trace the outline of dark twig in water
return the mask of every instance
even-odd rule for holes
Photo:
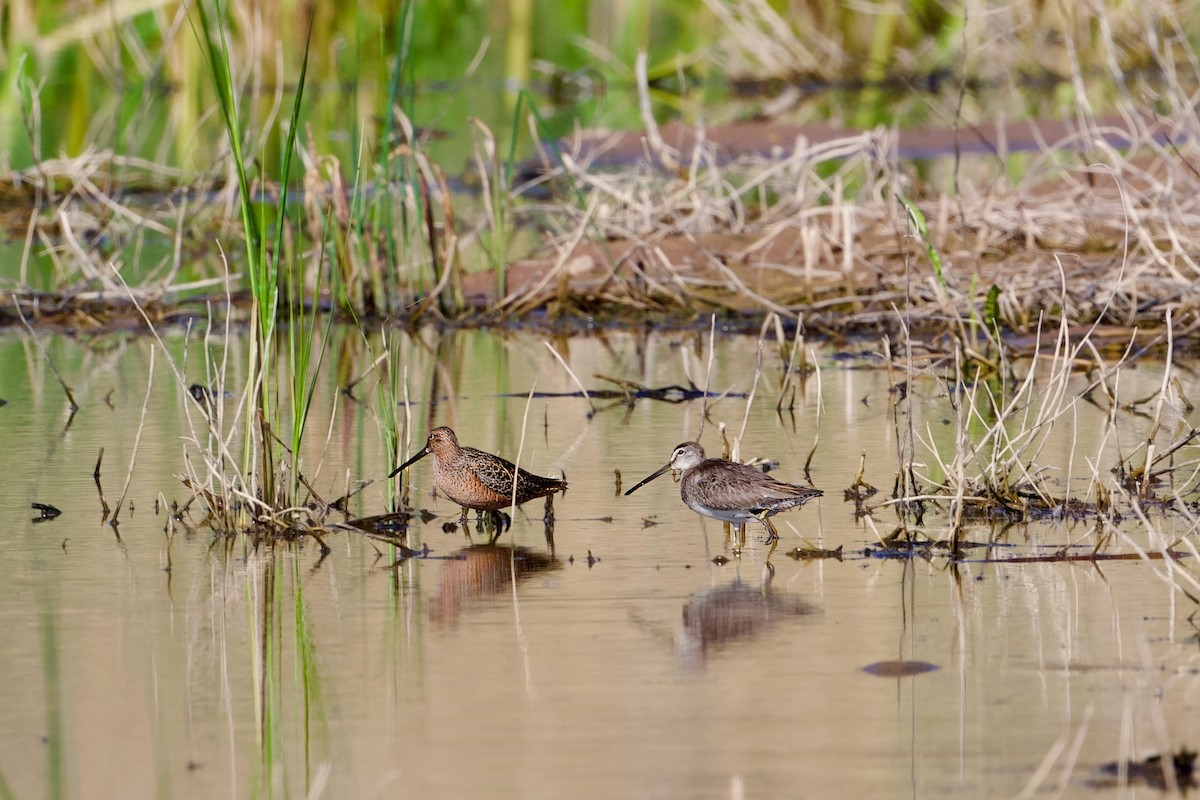
[[[311,496],[316,502],[326,513],[331,508],[331,504],[326,503],[321,496],[302,473],[298,473],[297,477],[309,492]]]
[[[409,525],[412,515],[408,512],[397,512],[351,520],[345,524],[365,534],[370,537],[392,543],[399,543],[407,534]]]
[[[1163,560],[1168,556],[1176,561],[1188,557],[1187,553],[1176,551],[1149,551],[1143,554],[1135,552],[1125,553],[1100,553],[1091,551],[1083,554],[1073,555],[1059,551],[1053,554],[1042,556],[1020,556],[1008,558],[984,558],[983,563],[1052,563],[1059,562],[1063,563],[1084,562],[1115,561]]]
[[[108,520],[110,513],[110,508],[107,503],[104,495],[100,480],[101,472],[101,465],[104,454],[104,447],[100,447],[98,456],[93,473],[93,477],[98,493],[102,509],[102,516],[101,520],[102,524]]]
[[[686,387],[676,384],[659,387],[648,387],[638,383],[597,374],[596,378],[612,382],[625,388],[620,390],[602,389],[573,392],[536,392],[531,396],[543,399],[568,398],[625,400],[629,401],[643,399],[678,404],[699,399],[718,399],[722,397],[745,398],[748,394],[730,392],[717,394],[705,391],[694,386]],[[500,394],[499,397],[530,397],[529,392]]]
[[[328,504],[330,509],[348,513],[347,505],[348,501],[361,492],[375,481],[372,480],[365,480],[359,482],[358,486]]]

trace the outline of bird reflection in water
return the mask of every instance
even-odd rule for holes
[[[525,547],[489,543],[471,545],[451,555],[442,565],[430,613],[431,618],[435,623],[453,625],[464,611],[474,607],[486,605],[490,600],[511,593],[513,582],[519,582],[535,574],[559,568],[559,564],[550,547],[546,555]]]
[[[680,662],[690,667],[700,667],[709,655],[733,642],[749,640],[761,634],[769,628],[787,620],[819,614],[819,608],[793,594],[770,590],[775,568],[768,563],[765,568],[765,577],[761,586],[750,585],[737,578],[727,585],[694,593],[683,607],[681,632],[676,642],[676,650]]]

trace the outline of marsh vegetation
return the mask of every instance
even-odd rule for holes
[[[1017,794],[1186,790],[1191,774],[1161,768],[1200,739],[1194,715],[1200,452],[1196,358],[1200,326],[1196,10],[1166,1],[1083,11],[1044,3],[872,6],[750,0],[615,4],[428,2],[335,4],[105,3],[74,9],[49,0],[9,0],[0,12],[0,326],[0,420],[8,431],[1,498],[15,530],[2,691],[0,796],[95,794],[365,796],[402,785],[421,795],[555,796],[586,783],[596,795],[782,796],[802,781],[816,792]],[[781,550],[691,514],[664,479],[622,496],[684,440],[825,492],[805,508],[776,518]],[[438,425],[537,474],[571,475],[552,516],[516,511],[510,528],[463,522],[416,455]],[[1020,732],[1020,743],[998,747],[995,732]],[[851,754],[872,769],[831,769]]]

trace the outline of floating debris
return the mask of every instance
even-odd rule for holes
[[[879,677],[898,678],[917,675],[937,670],[940,666],[927,662],[912,660],[893,660],[872,663],[862,668],[863,672]]]
[[[214,403],[217,398],[228,399],[232,399],[234,395],[230,392],[221,390],[205,386],[201,384],[192,384],[188,389],[189,394],[200,404],[205,407],[209,407]]]
[[[1092,788],[1103,789],[1113,788],[1122,785],[1146,785],[1161,791],[1170,787],[1168,776],[1173,770],[1174,778],[1173,783],[1180,789],[1192,789],[1200,786],[1196,779],[1195,766],[1197,751],[1189,749],[1185,746],[1169,757],[1171,760],[1165,762],[1162,754],[1154,754],[1142,760],[1109,762],[1100,766],[1099,771],[1104,777],[1089,782]],[[1120,780],[1123,771],[1124,781]]]
[[[839,546],[834,549],[796,547],[783,553],[796,560],[806,560],[835,559],[839,562],[843,560],[843,546]]]
[[[407,535],[411,515],[405,512],[398,512],[356,519],[347,521],[347,525],[362,532],[371,537],[379,539],[392,543],[397,543]]]
[[[40,515],[31,520],[36,523],[54,519],[61,515],[62,511],[52,505],[37,502],[33,502],[31,506],[34,510],[39,511]]]

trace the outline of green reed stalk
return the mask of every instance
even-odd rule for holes
[[[389,183],[395,182],[410,189],[420,203],[420,193],[413,190],[408,169],[397,169],[391,152],[397,141],[397,123],[393,109],[402,107],[407,117],[412,120],[415,100],[415,78],[411,62],[412,50],[412,36],[415,14],[415,3],[411,0],[403,0],[396,22],[393,56],[394,67],[390,77],[387,107],[383,109],[384,133],[379,149],[378,173]],[[397,243],[391,192],[384,189],[375,198],[375,220],[385,244],[386,261],[383,274],[398,274],[395,268],[400,262],[399,251],[411,252],[410,228],[412,223],[408,214],[408,203],[402,199],[398,211],[400,218],[399,229],[403,242]],[[399,159],[401,167],[408,166],[409,159]],[[396,302],[402,305],[406,302],[401,293]]]
[[[332,331],[333,314],[327,314],[321,341],[314,354],[314,341],[320,319],[319,306],[322,282],[320,270],[310,306],[305,302],[302,265],[297,257],[292,260],[290,280],[291,292],[287,338],[290,389],[291,451],[297,467],[291,471],[290,500],[298,497],[300,486],[299,462],[303,438],[316,389],[317,379],[324,356],[328,349]]]
[[[389,473],[398,465],[401,444],[399,414],[398,410],[401,397],[401,377],[403,369],[400,357],[400,349],[394,345],[389,348],[387,329],[381,332],[383,350],[386,357],[381,367],[382,373],[376,385],[376,393],[378,400],[378,415],[385,452],[386,466]],[[394,491],[398,480],[387,481],[386,489],[389,509],[397,510],[398,504]]]
[[[226,21],[220,0],[202,1],[196,4],[200,20],[200,31],[195,30],[217,98],[237,177],[247,260],[247,268],[255,312],[252,319],[252,333],[256,345],[249,350],[248,377],[251,386],[257,385],[257,392],[251,392],[251,397],[258,396],[257,405],[253,401],[245,417],[247,428],[243,452],[243,474],[249,475],[255,429],[270,406],[270,390],[266,354],[273,337],[276,306],[267,286],[274,286],[270,259],[265,251],[260,215],[265,212],[255,210],[242,143],[244,132],[239,113],[226,32]],[[265,498],[273,497],[273,474],[264,444],[261,481]]]
[[[283,152],[280,199],[272,221],[267,218],[267,203],[254,204],[247,168],[248,158],[241,145],[245,133],[239,112],[226,31],[227,23],[221,0],[201,0],[197,5],[201,30],[196,31],[217,98],[237,176],[253,311],[251,330],[254,344],[249,353],[248,375],[252,386],[257,385],[257,407],[251,406],[246,416],[247,434],[243,458],[244,472],[249,473],[253,443],[257,441],[260,448],[260,496],[268,502],[289,504],[293,498],[282,498],[277,494],[275,476],[275,447],[270,430],[279,421],[271,369],[280,300],[280,281],[288,207],[288,182],[300,126],[299,122],[311,40],[310,26],[288,127],[283,133]],[[311,383],[307,387],[293,371],[293,379],[301,388],[295,407],[306,408],[311,401]],[[273,222],[274,238],[270,251],[263,233]],[[304,426],[293,413],[293,428]]]
[[[317,282],[313,289],[310,305],[306,303],[303,264],[300,254],[294,254],[289,261],[289,283],[291,294],[289,305],[288,348],[290,389],[291,453],[297,465],[291,472],[291,484],[287,501],[290,505],[298,497],[300,472],[298,465],[303,437],[316,388],[317,377],[330,341],[334,314],[328,313],[321,342],[314,354],[313,347],[320,315],[323,269],[317,270]],[[300,126],[299,115],[308,62],[311,26],[288,128],[284,135],[284,156],[281,198],[276,227],[275,258],[283,251],[283,232],[286,227],[287,182]],[[325,247],[322,242],[320,263],[324,262]]]
[[[943,291],[947,291],[947,283],[943,269],[943,263],[939,252],[931,240],[927,222],[923,214],[913,201],[902,194],[896,194],[897,198],[905,208],[912,223],[926,251],[927,256],[934,271],[935,278],[939,286]]]

